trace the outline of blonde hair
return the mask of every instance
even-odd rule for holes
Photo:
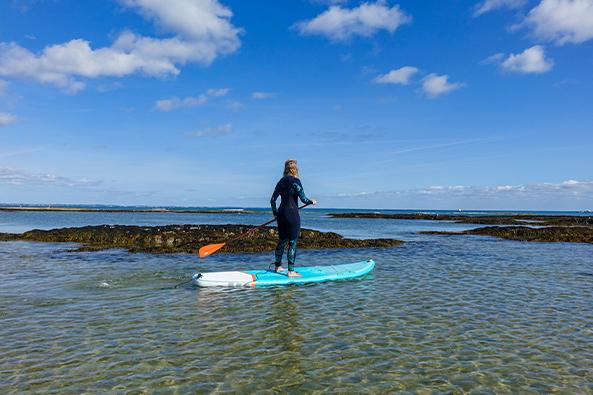
[[[284,176],[292,176],[297,178],[299,177],[299,173],[297,165],[297,161],[293,159],[290,159],[285,161],[284,172]]]

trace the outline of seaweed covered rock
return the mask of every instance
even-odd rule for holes
[[[484,235],[497,237],[509,240],[540,242],[564,242],[587,243],[593,244],[593,227],[548,227],[534,228],[523,226],[492,226],[468,230],[460,232],[444,232],[432,231],[420,232],[424,234],[451,235]]]
[[[563,215],[516,214],[476,215],[450,214],[426,213],[398,213],[394,214],[380,213],[364,213],[333,213],[328,215],[334,218],[356,218],[379,219],[418,220],[450,221],[458,223],[493,225],[526,225],[549,226],[589,226],[593,227],[593,216]]]
[[[66,228],[47,230],[32,230],[19,235],[0,233],[0,240],[19,240],[49,242],[72,242],[84,244],[75,251],[87,251],[114,248],[123,248],[133,252],[168,253],[193,252],[202,245],[223,242],[254,227],[239,225],[188,225],[144,226],[102,225],[71,228]],[[303,229],[299,241],[299,248],[312,249],[341,248],[392,247],[404,243],[398,240],[388,239],[375,239],[365,240],[347,239],[335,233]],[[241,239],[229,244],[219,252],[225,253],[252,252],[262,252],[271,251],[275,248],[278,236],[276,228],[267,227],[251,233]]]
[[[525,241],[546,242],[566,242],[589,243],[593,243],[593,227],[555,227],[533,228],[522,226],[510,226],[508,227],[484,227],[466,231],[467,234],[496,236],[504,239]]]

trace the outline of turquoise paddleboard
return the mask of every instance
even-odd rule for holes
[[[351,279],[365,275],[369,273],[374,269],[375,263],[372,259],[354,263],[325,266],[297,267],[296,269],[303,277],[288,277],[286,271],[279,273],[268,270],[258,270],[238,271],[216,272],[196,273],[192,279],[194,284],[201,287],[210,287],[214,286],[223,287],[235,287],[250,286],[255,287],[281,285],[302,284]]]

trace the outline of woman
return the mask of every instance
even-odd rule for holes
[[[301,183],[299,179],[299,174],[296,160],[288,160],[285,162],[284,177],[280,179],[276,186],[271,199],[271,205],[274,216],[277,218],[279,237],[279,241],[275,251],[275,271],[279,272],[283,271],[281,264],[282,257],[287,243],[288,243],[288,277],[300,277],[301,275],[293,270],[296,256],[296,248],[297,242],[300,232],[300,219],[298,207],[298,199],[307,204],[316,204],[316,199],[311,200],[306,197]],[[281,195],[281,203],[278,210],[276,206],[276,199]]]

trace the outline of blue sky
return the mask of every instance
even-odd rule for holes
[[[496,209],[593,209],[593,0],[375,1],[294,0],[289,2],[212,0],[95,0],[12,0],[0,2],[0,202],[239,206],[266,206],[285,159],[297,158],[307,195],[318,198],[321,207]]]

